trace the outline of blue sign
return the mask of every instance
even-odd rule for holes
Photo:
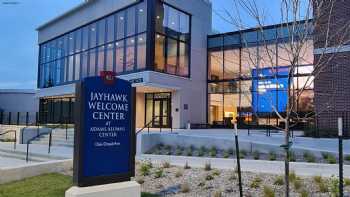
[[[252,72],[253,81],[252,84],[252,104],[254,112],[265,112],[270,113],[275,111],[282,112],[286,110],[287,103],[288,77],[289,67],[279,67],[277,68],[273,68],[253,69]]]
[[[90,77],[84,79],[81,84],[80,97],[80,117],[80,129],[78,137],[79,144],[78,148],[80,179],[82,180],[91,178],[92,181],[96,177],[105,177],[102,182],[95,181],[86,185],[104,184],[118,180],[118,175],[122,175],[124,178],[119,180],[125,180],[125,174],[134,174],[134,158],[135,150],[134,145],[135,140],[134,121],[134,92],[130,82],[123,80],[114,78],[110,80],[100,77]],[[108,177],[112,178],[108,182]]]

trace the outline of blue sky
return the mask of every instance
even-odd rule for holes
[[[67,10],[82,2],[82,0],[0,0],[0,71],[0,89],[14,88],[19,89],[36,88],[37,70],[37,60],[38,56],[37,37],[36,27]],[[224,15],[224,8],[231,10],[233,0],[213,0],[213,29],[222,32],[232,31],[234,27],[223,20],[219,15]],[[258,0],[261,4],[261,6],[265,6],[265,2],[269,2],[269,9],[273,9],[273,3],[270,2],[277,0]],[[12,2],[19,2],[17,3],[10,3]]]

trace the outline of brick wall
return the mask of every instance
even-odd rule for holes
[[[343,52],[322,54],[315,54],[314,65],[324,65],[320,66],[319,74],[315,74],[315,109],[317,116],[317,125],[320,130],[327,130],[330,132],[336,132],[337,126],[337,116],[343,116],[348,120],[344,120],[346,125],[350,125],[350,115],[345,116],[344,114],[350,114],[350,51]],[[315,35],[314,37],[315,49],[333,47],[337,48],[341,45],[346,45],[350,43],[350,31],[349,33],[350,25],[350,0],[333,0],[334,6],[331,5],[329,0],[319,0],[318,2],[324,1],[320,8],[322,9],[315,12]],[[329,25],[329,34],[326,33]]]

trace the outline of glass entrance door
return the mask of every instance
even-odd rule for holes
[[[169,93],[154,93],[150,94],[146,94],[146,124],[151,121],[153,120],[152,125],[152,127],[157,128],[161,128],[159,127],[166,128],[170,128],[171,126],[171,94]]]

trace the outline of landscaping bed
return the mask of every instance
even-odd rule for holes
[[[171,166],[167,161],[157,165],[152,164],[148,161],[142,162],[137,162],[136,169],[136,176],[132,179],[141,184],[142,193],[142,197],[160,197],[164,196],[183,197],[232,197],[239,196],[238,181],[236,170],[224,170],[212,169],[210,163],[205,164],[202,168],[192,168],[188,165],[181,167]],[[0,197],[16,197],[20,196],[33,197],[63,197],[66,190],[72,186],[72,170],[61,174],[49,174],[30,178],[20,181],[0,185]],[[318,176],[312,177],[300,177],[292,172],[289,177],[290,183],[290,196],[315,196],[322,197],[331,196],[337,192],[338,182],[336,177],[328,178],[323,178]],[[282,176],[260,173],[243,172],[242,176],[244,196],[260,196],[264,197],[283,196],[284,188],[284,180]],[[346,195],[350,195],[350,179],[344,179],[345,186],[344,190]]]
[[[225,150],[219,149],[215,147],[207,148],[203,147],[197,148],[192,146],[188,147],[184,147],[178,146],[175,147],[167,145],[159,144],[150,149],[146,154],[163,155],[189,156],[203,157],[222,158],[236,158],[236,153],[233,148]],[[338,159],[335,154],[326,153],[322,153],[322,157],[318,157],[311,152],[310,151],[306,151],[301,154],[295,154],[292,149],[290,152],[290,161],[295,162],[323,163],[334,164],[338,163]],[[283,161],[285,156],[272,151],[268,153],[263,153],[256,151],[251,152],[248,150],[240,149],[240,158],[245,159],[260,160]],[[350,165],[350,155],[346,155],[344,158],[344,165]]]

